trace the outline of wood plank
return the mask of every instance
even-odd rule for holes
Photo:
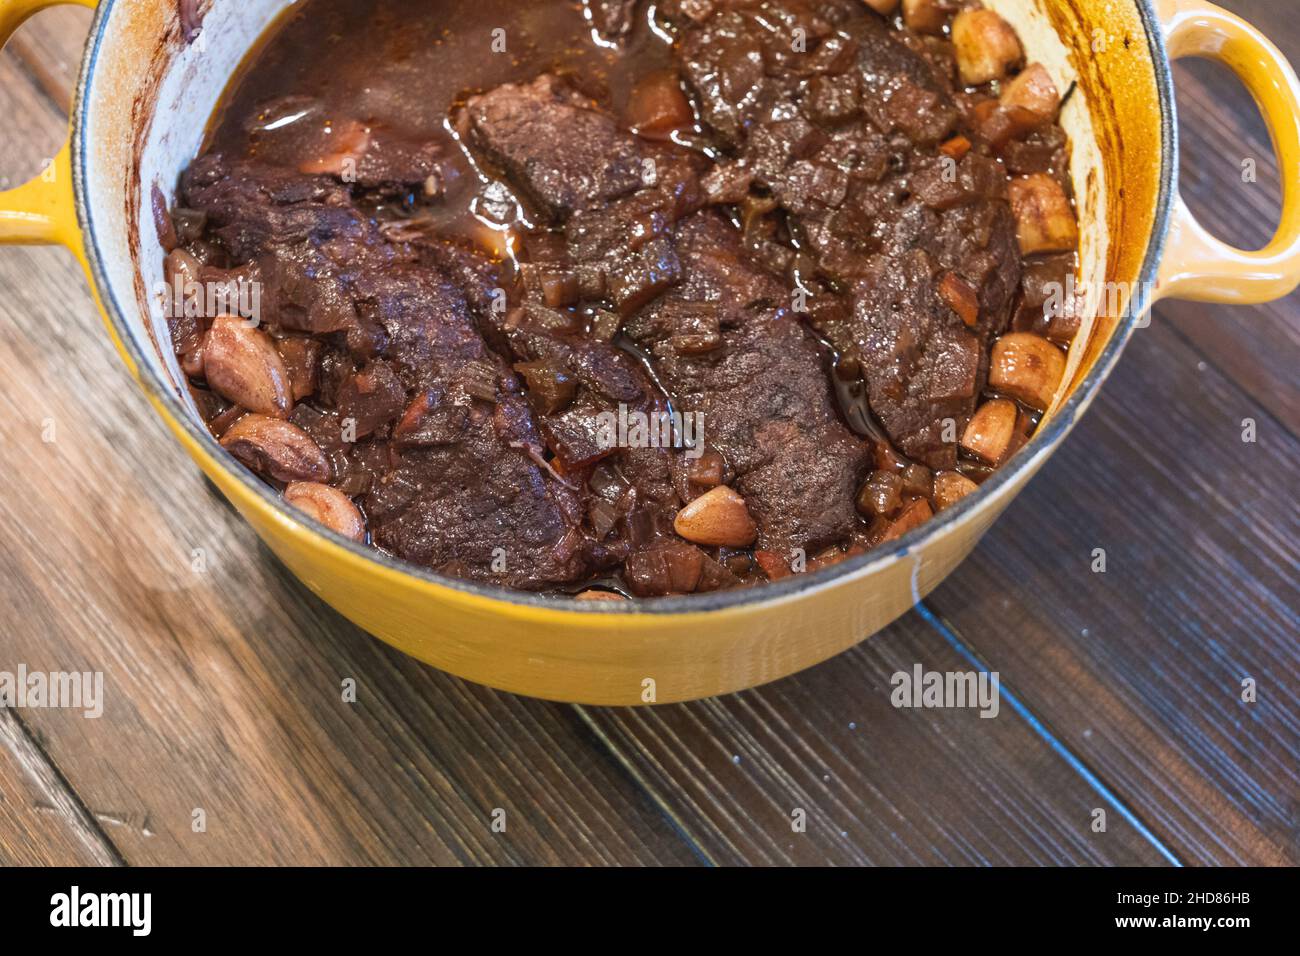
[[[7,46],[0,54],[0,77],[6,86],[0,92],[4,105],[12,110],[5,117],[5,133],[0,152],[0,190],[12,188],[36,176],[52,161],[67,138],[66,125],[52,108],[47,98],[38,90]]]
[[[79,70],[85,38],[94,15],[93,11],[83,7],[62,6],[45,11],[26,23],[14,36],[8,49],[23,65],[54,104],[65,114],[70,111]]]
[[[713,859],[721,864],[874,865],[1100,864],[1151,865],[1168,861],[1113,804],[1096,791],[1004,700],[998,717],[985,719],[972,710],[895,708],[891,703],[891,675],[920,663],[926,671],[963,671],[971,669],[938,631],[913,614],[850,652],[801,674],[742,694],[679,706],[650,709],[583,709],[586,717]],[[1106,810],[1107,832],[1091,832],[1092,811]],[[793,832],[794,811],[806,812],[806,832]]]
[[[1300,519],[1294,496],[1300,441],[1201,357],[1168,326],[1157,324],[1139,332],[1094,409],[968,561],[929,600],[1071,748],[1131,802],[1181,857],[1200,863],[1300,863],[1300,585]],[[1242,443],[1242,419],[1258,420],[1258,442]],[[1257,681],[1259,703],[1242,703],[1242,680]],[[1106,551],[1106,573],[1091,573],[1096,547]]]
[[[0,517],[0,661],[20,660],[37,669],[103,671],[107,701],[103,718],[89,721],[55,709],[23,712],[60,772],[131,864],[202,863],[692,863],[696,856],[660,812],[607,756],[570,709],[477,689],[413,663],[343,621],[286,574],[237,517],[219,502],[150,410],[111,349],[73,262],[57,249],[0,250],[0,435],[7,467]],[[16,161],[34,163],[41,135],[56,135],[63,122],[5,56],[0,62],[0,110],[19,126],[12,143]],[[357,704],[343,703],[340,687],[350,677],[359,685]],[[493,809],[506,809],[506,833],[491,831]],[[206,833],[191,828],[195,809],[206,812]],[[194,572],[194,549],[201,549],[205,571]]]
[[[118,864],[120,860],[98,826],[89,816],[46,757],[13,710],[0,707],[0,866],[101,866]]]

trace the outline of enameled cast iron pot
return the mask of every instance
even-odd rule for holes
[[[84,264],[114,342],[151,401],[189,453],[290,569],[320,596],[357,624],[423,661],[472,680],[517,693],[603,705],[677,701],[733,691],[779,678],[828,658],[886,626],[944,579],[1066,436],[1113,368],[1128,337],[1158,299],[1171,297],[1252,304],[1287,295],[1300,281],[1300,83],[1277,49],[1248,24],[1203,0],[986,0],[1018,29],[1031,59],[1045,63],[1061,90],[1078,81],[1061,119],[1071,138],[1081,229],[1081,288],[1088,292],[1085,324],[1055,406],[1031,445],[965,501],[898,541],[836,567],[755,589],[620,605],[521,595],[458,582],[420,571],[301,522],[277,496],[219,447],[191,410],[152,291],[160,280],[163,260],[148,202],[154,183],[168,194],[200,146],[208,120],[234,71],[289,0],[199,0],[205,28],[193,44],[183,42],[176,0],[102,0],[90,35],[71,120],[71,140],[43,176],[0,197],[0,243],[61,243]],[[1279,234],[1267,248],[1253,254],[1230,248],[1203,231],[1178,197],[1176,127],[1170,61],[1183,56],[1206,56],[1231,66],[1259,101],[1279,155],[1285,202]],[[30,15],[62,0],[0,0],[0,43]]]

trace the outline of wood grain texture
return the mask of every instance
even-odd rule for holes
[[[34,740],[16,712],[0,708],[0,866],[64,866],[115,865],[121,861],[116,852]]]
[[[17,63],[30,74],[40,88],[64,114],[70,111],[85,38],[94,13],[85,7],[61,6],[43,12],[31,20],[14,35],[8,48]]]
[[[650,709],[585,709],[587,718],[680,820],[683,828],[715,861],[724,864],[946,865],[1077,864],[1151,865],[1166,862],[1160,851],[1048,744],[1004,699],[998,716],[984,719],[975,710],[895,708],[891,702],[891,676],[919,664],[927,671],[964,671],[972,668],[937,631],[913,613],[852,651],[804,673],[742,694],[679,706]],[[1106,811],[1107,832],[1092,832],[1093,811]],[[794,832],[797,809],[806,813],[806,832]]]
[[[58,249],[11,249],[0,252],[0,440],[8,470],[0,502],[0,660],[43,670],[103,671],[107,704],[98,721],[57,710],[25,710],[24,721],[47,743],[46,754],[130,863],[464,863],[691,863],[691,849],[603,751],[569,709],[492,693],[415,665],[343,621],[292,579],[216,496],[155,417],[113,353],[74,262]],[[56,134],[63,121],[7,61],[0,61],[0,112],[43,127],[12,140],[22,163],[37,164],[43,139]],[[342,681],[357,681],[357,703],[343,702]],[[506,832],[490,829],[496,808],[506,810]],[[192,828],[195,809],[207,815],[205,833]]]

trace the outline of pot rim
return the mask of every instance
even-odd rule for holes
[[[93,205],[88,201],[86,172],[89,162],[87,98],[110,19],[120,0],[101,0],[96,11],[74,96],[71,138],[72,175],[76,211],[88,267],[113,331],[139,372],[136,377],[149,396],[162,405],[196,445],[281,519],[316,537],[316,546],[332,545],[388,571],[508,607],[560,612],[571,615],[681,615],[746,608],[751,610],[853,580],[921,549],[986,509],[1025,471],[1034,469],[1063,442],[1113,370],[1138,321],[1154,306],[1154,282],[1168,237],[1177,191],[1179,149],[1173,75],[1163,32],[1152,0],[1134,0],[1143,24],[1154,69],[1160,109],[1162,142],[1159,192],[1150,237],[1134,293],[1109,342],[1064,405],[1011,466],[998,469],[975,492],[897,540],[824,569],[749,588],[627,602],[574,602],[571,597],[538,594],[446,577],[302,520],[272,489],[241,464],[195,421],[169,383],[154,373],[146,353],[125,318],[126,312],[107,276],[95,226]]]

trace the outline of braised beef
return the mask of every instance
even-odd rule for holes
[[[589,208],[632,193],[646,183],[641,149],[635,136],[621,131],[577,92],[548,74],[527,85],[509,84],[468,100],[468,109],[475,144],[489,160],[494,161],[549,219],[565,219],[577,209]]]
[[[760,546],[782,553],[819,548],[848,538],[855,524],[851,500],[869,451],[837,418],[826,379],[824,358],[790,307],[790,290],[743,258],[738,231],[714,212],[679,218],[702,199],[689,158],[634,143],[610,152],[602,162],[583,171],[583,183],[608,182],[626,162],[650,163],[657,175],[635,192],[593,208],[589,199],[579,201],[564,230],[569,256],[579,263],[600,263],[606,276],[605,295],[629,319],[625,330],[648,353],[678,412],[703,415],[710,447],[722,454],[760,527]],[[494,156],[516,175],[511,182],[534,194],[558,164],[530,164],[535,147],[514,133],[508,120],[497,121]],[[565,108],[550,115],[549,133],[567,143],[584,136],[611,143],[619,136],[614,118],[589,109]],[[569,100],[553,81],[542,80],[548,96]],[[497,101],[496,90],[477,101]],[[500,96],[518,96],[512,88]]]
[[[1021,272],[1005,173],[995,160],[973,151],[957,162],[930,149],[954,132],[961,121],[950,63],[932,55],[919,39],[891,29],[858,2],[778,2],[718,5],[712,16],[682,16],[684,67],[704,107],[701,114],[729,143],[757,184],[769,191],[806,247],[812,268],[798,277],[815,291],[846,298],[835,319],[818,325],[839,353],[859,358],[874,412],[902,452],[937,469],[956,466],[958,430],[973,411],[987,375],[982,357],[993,337],[1007,327]],[[978,319],[970,328],[934,290],[942,272],[952,272],[978,292]],[[802,36],[809,48],[805,57],[789,56]]]
[[[318,395],[321,413],[304,413],[300,422],[333,460],[333,482],[357,493],[356,471],[366,474],[363,503],[374,543],[406,559],[475,579],[528,588],[581,580],[614,561],[583,527],[582,496],[552,472],[542,457],[543,442],[516,374],[484,341],[478,324],[489,301],[468,282],[470,252],[390,243],[349,191],[333,180],[209,155],[187,173],[184,190],[188,205],[207,214],[211,229],[237,262],[246,259],[263,265],[263,320],[271,329],[295,329],[329,336],[342,351],[337,383],[328,396]],[[371,436],[380,439],[383,455],[367,456]],[[408,427],[391,443],[394,423]]]
[[[204,378],[203,343],[215,316],[181,308],[169,320],[179,361],[206,422],[273,485],[309,473],[357,503],[371,545],[444,574],[516,588],[574,593],[594,584],[645,598],[737,587],[831,566],[906,533],[991,472],[958,443],[988,385],[993,342],[1011,327],[1067,347],[1078,328],[1077,304],[1061,292],[1073,275],[1074,255],[1021,256],[1008,177],[1035,174],[1069,193],[1066,135],[1046,115],[1027,117],[998,101],[999,87],[963,88],[947,36],[915,34],[857,0],[544,0],[521,9],[509,0],[450,3],[434,18],[420,0],[312,0],[291,12],[229,97],[211,141],[182,177],[172,215],[158,208],[177,305],[190,303],[186,282],[256,287],[260,346],[292,391],[278,418],[248,415]],[[1041,410],[1018,406],[1014,449],[1025,443]],[[277,458],[272,438],[293,451],[292,468]],[[700,520],[699,509],[714,500],[718,525]],[[511,25],[486,41],[483,24]]]
[[[700,212],[682,224],[676,240],[687,272],[684,283],[627,324],[628,334],[651,354],[660,377],[680,407],[703,413],[709,448],[719,452],[760,528],[759,546],[787,557],[796,549],[813,550],[847,539],[855,527],[852,500],[870,455],[867,445],[848,431],[836,415],[820,352],[789,306],[789,293],[782,284],[744,259],[737,231],[714,212]],[[696,337],[707,316],[717,343],[713,348],[682,347],[682,337]]]

